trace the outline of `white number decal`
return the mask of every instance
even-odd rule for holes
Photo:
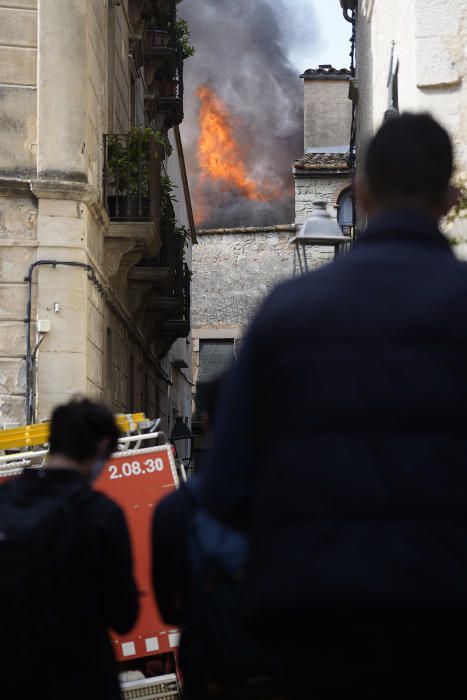
[[[154,459],[148,458],[144,463],[146,468],[146,472],[151,473],[157,471],[161,472],[164,468],[164,463],[162,459],[158,458]]]
[[[118,478],[118,470],[116,465],[110,465],[108,469],[110,474],[110,479],[114,479]]]
[[[133,475],[140,475],[146,473],[162,472],[164,469],[164,462],[162,458],[157,458],[155,459],[149,458],[144,461],[144,470],[140,462],[141,461],[125,462],[121,465],[120,473],[118,466],[113,464],[108,467],[109,474],[109,478],[113,480],[123,477],[129,477]]]
[[[155,463],[153,459],[152,459],[149,458],[144,461],[144,465],[146,466],[146,472],[151,473],[152,473],[156,470]]]
[[[132,472],[132,465],[129,463],[123,463],[122,466],[122,472],[125,477],[131,476]]]
[[[164,463],[162,459],[160,458],[156,458],[155,462],[155,466],[156,470],[160,472],[163,471],[164,467]]]

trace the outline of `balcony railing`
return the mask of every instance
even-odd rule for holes
[[[130,220],[135,221],[158,221],[160,214],[160,157],[158,145],[147,130],[133,129],[127,134],[104,134],[104,199],[109,216],[111,220],[120,221]]]
[[[170,125],[179,124],[183,119],[183,102],[184,92],[183,69],[183,61],[180,51],[177,51],[176,58],[176,65],[172,77],[169,78],[165,77],[160,79],[156,77],[154,84],[157,94],[157,109],[162,112],[166,113]]]
[[[146,29],[144,33],[144,49],[147,56],[161,58],[175,56],[177,47],[175,31],[173,25],[169,29],[161,28]]]

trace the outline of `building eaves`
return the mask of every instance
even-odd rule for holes
[[[247,227],[225,228],[219,228],[197,229],[197,236],[208,235],[219,235],[246,234],[255,235],[280,233],[287,234],[296,232],[297,228],[296,224],[291,224],[260,227]]]
[[[347,159],[349,154],[345,153],[307,153],[302,158],[298,159],[294,162],[294,169],[296,170],[309,171],[350,170]]]
[[[339,69],[335,68],[330,64],[321,64],[318,68],[314,69],[311,68],[306,70],[300,77],[306,80],[326,79],[337,80],[350,80],[352,74],[350,70],[346,68]]]

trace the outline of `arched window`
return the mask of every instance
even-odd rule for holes
[[[343,191],[339,198],[337,203],[338,211],[338,221],[344,234],[351,236],[353,228],[353,204],[351,187],[350,187]]]

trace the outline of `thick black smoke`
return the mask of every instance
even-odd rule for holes
[[[238,126],[235,135],[245,153],[249,176],[258,182],[271,181],[278,185],[283,197],[271,203],[245,200],[239,193],[208,193],[212,213],[202,226],[225,227],[281,224],[293,221],[293,193],[292,162],[303,153],[303,87],[298,72],[289,62],[287,56],[287,42],[292,40],[291,21],[282,0],[185,0],[179,7],[180,16],[189,22],[192,40],[196,48],[196,55],[185,62],[185,120],[182,126],[193,196],[196,206],[197,174],[196,144],[198,137],[198,100],[195,93],[200,84],[208,84],[225,101]],[[309,25],[309,42],[313,37],[313,18],[310,6]]]

